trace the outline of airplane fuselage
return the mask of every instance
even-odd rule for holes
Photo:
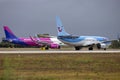
[[[6,41],[8,41],[12,43],[26,46],[39,46],[37,47],[42,46],[42,44],[38,45],[39,44],[35,44],[35,42],[34,42],[29,38],[16,38],[14,39],[6,39]],[[54,40],[54,38],[38,38],[42,41],[50,44],[50,48],[59,48],[59,44],[58,41],[61,42],[58,40],[55,39],[56,43],[55,43],[51,40]]]
[[[105,37],[95,36],[58,36],[58,39],[64,43],[72,46],[79,46],[83,47],[92,45],[105,42],[109,41],[109,39]]]

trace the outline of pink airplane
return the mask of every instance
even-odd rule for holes
[[[20,38],[16,37],[12,31],[10,30],[8,26],[4,26],[4,30],[6,38],[5,37],[5,41],[7,41],[15,44],[19,44],[25,46],[34,46],[41,47],[45,47],[45,49],[50,49],[48,48],[56,49],[60,49],[60,45],[64,44],[55,37],[45,38],[41,37],[41,38],[36,37],[34,38],[30,36],[29,38]]]

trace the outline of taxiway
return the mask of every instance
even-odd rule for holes
[[[59,53],[57,54],[64,53],[64,54],[67,53],[65,54],[72,53],[120,53],[120,50],[116,50],[118,51],[0,51],[0,54],[35,54],[33,53],[42,54],[47,54],[45,53],[50,54]]]

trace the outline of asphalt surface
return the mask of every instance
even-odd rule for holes
[[[112,50],[114,51],[0,51],[0,54],[34,54],[32,53],[45,54],[45,53],[49,54],[47,53],[51,54],[58,53],[58,54],[63,53],[67,53],[65,54],[72,53],[120,53],[120,50],[114,50],[116,51]]]

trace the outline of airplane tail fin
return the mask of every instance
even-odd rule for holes
[[[63,26],[61,21],[60,18],[61,17],[56,16],[56,22],[57,26],[58,36],[67,36],[71,34],[69,34],[65,31],[64,26]]]
[[[9,28],[8,26],[3,26],[4,28],[4,30],[6,38],[12,39],[17,38],[14,34]]]

